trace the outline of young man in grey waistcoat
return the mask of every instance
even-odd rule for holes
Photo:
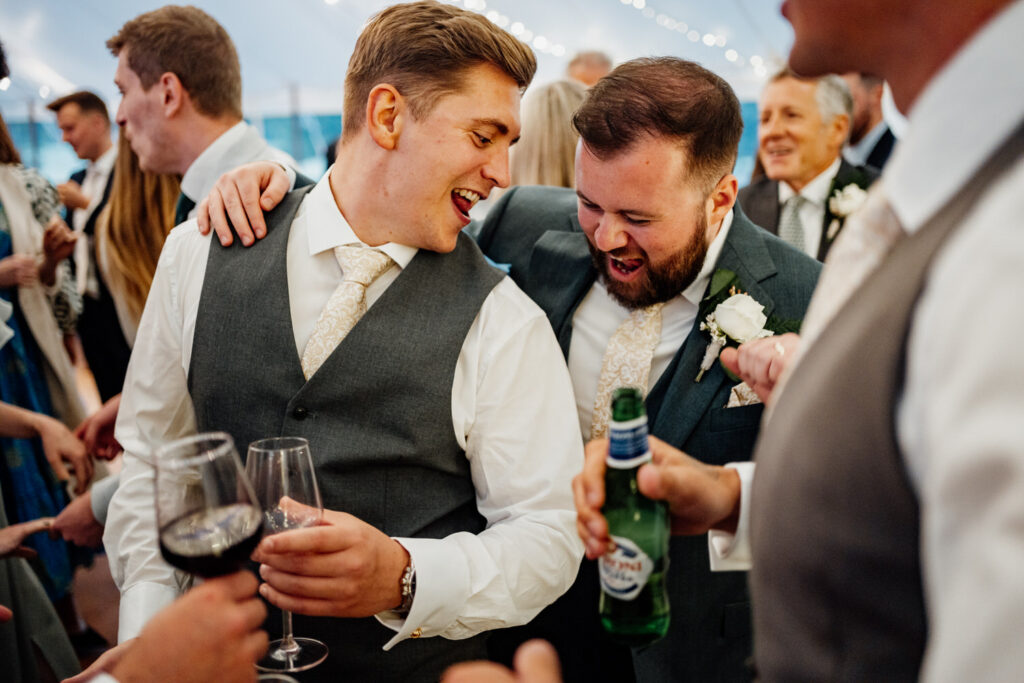
[[[142,461],[160,442],[196,431],[219,429],[232,434],[240,449],[261,436],[291,435],[309,438],[326,509],[323,525],[266,538],[258,550],[263,596],[277,607],[295,612],[295,635],[318,637],[331,648],[327,661],[302,675],[304,680],[435,680],[449,663],[485,654],[484,630],[526,622],[572,584],[581,554],[568,482],[583,460],[569,378],[546,317],[510,280],[489,265],[463,230],[474,202],[508,183],[508,150],[519,134],[519,100],[536,67],[529,49],[479,15],[435,2],[418,2],[385,9],[367,25],[357,43],[345,80],[345,132],[335,166],[316,186],[291,193],[267,218],[268,236],[254,249],[214,245],[189,222],[173,230],[162,253],[127,381],[116,435],[127,451],[124,477],[112,513],[131,521],[118,526],[134,540],[127,558],[140,599],[127,608],[147,615],[177,594],[176,576],[158,557],[152,520],[151,471]],[[379,261],[377,271],[352,284],[348,259],[354,251],[357,261]],[[352,286],[357,303],[354,315],[343,300]]]

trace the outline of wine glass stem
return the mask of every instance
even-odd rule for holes
[[[282,611],[282,641],[279,648],[279,652],[288,655],[294,655],[298,653],[301,648],[299,644],[293,639],[292,618],[292,613],[289,611]]]

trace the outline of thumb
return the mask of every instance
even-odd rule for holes
[[[719,357],[722,364],[731,372],[736,376],[740,376],[738,356],[738,350],[731,347],[723,348]]]
[[[524,644],[516,651],[514,662],[517,679],[523,683],[561,683],[559,658],[555,650],[547,641],[534,639]]]

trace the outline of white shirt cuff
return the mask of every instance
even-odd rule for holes
[[[738,473],[741,482],[740,511],[737,527],[735,534],[717,530],[710,530],[708,536],[710,564],[711,571],[745,571],[750,569],[752,562],[749,533],[749,511],[750,491],[755,469],[754,462],[727,463],[726,467],[733,469]]]
[[[111,675],[107,673],[100,673],[95,676],[89,679],[89,683],[118,683],[117,679]]]
[[[179,593],[175,587],[151,582],[137,583],[122,592],[119,610],[119,625],[118,642],[122,643],[129,639],[137,637],[147,622],[161,610],[172,603],[178,597]]]
[[[395,636],[384,645],[383,649],[387,651],[419,630],[417,637],[427,637],[439,635],[458,618],[459,608],[466,603],[470,578],[465,562],[452,562],[451,545],[440,539],[395,538],[410,554],[416,569],[416,592],[409,614],[403,619],[391,611],[380,612],[376,617],[381,624],[397,632]]]

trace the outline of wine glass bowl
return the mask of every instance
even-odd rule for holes
[[[317,525],[322,517],[322,502],[307,440],[299,437],[276,437],[256,441],[249,445],[245,469],[262,510],[264,532],[268,535]],[[258,670],[296,672],[315,667],[327,657],[328,649],[324,643],[310,638],[295,638],[292,633],[292,614],[282,610],[283,637],[270,643],[268,654],[256,665]]]
[[[201,434],[167,443],[156,451],[154,488],[161,554],[168,563],[184,571],[209,578],[239,571],[248,559],[262,536],[262,519],[255,494],[247,479],[231,437],[223,432]]]

